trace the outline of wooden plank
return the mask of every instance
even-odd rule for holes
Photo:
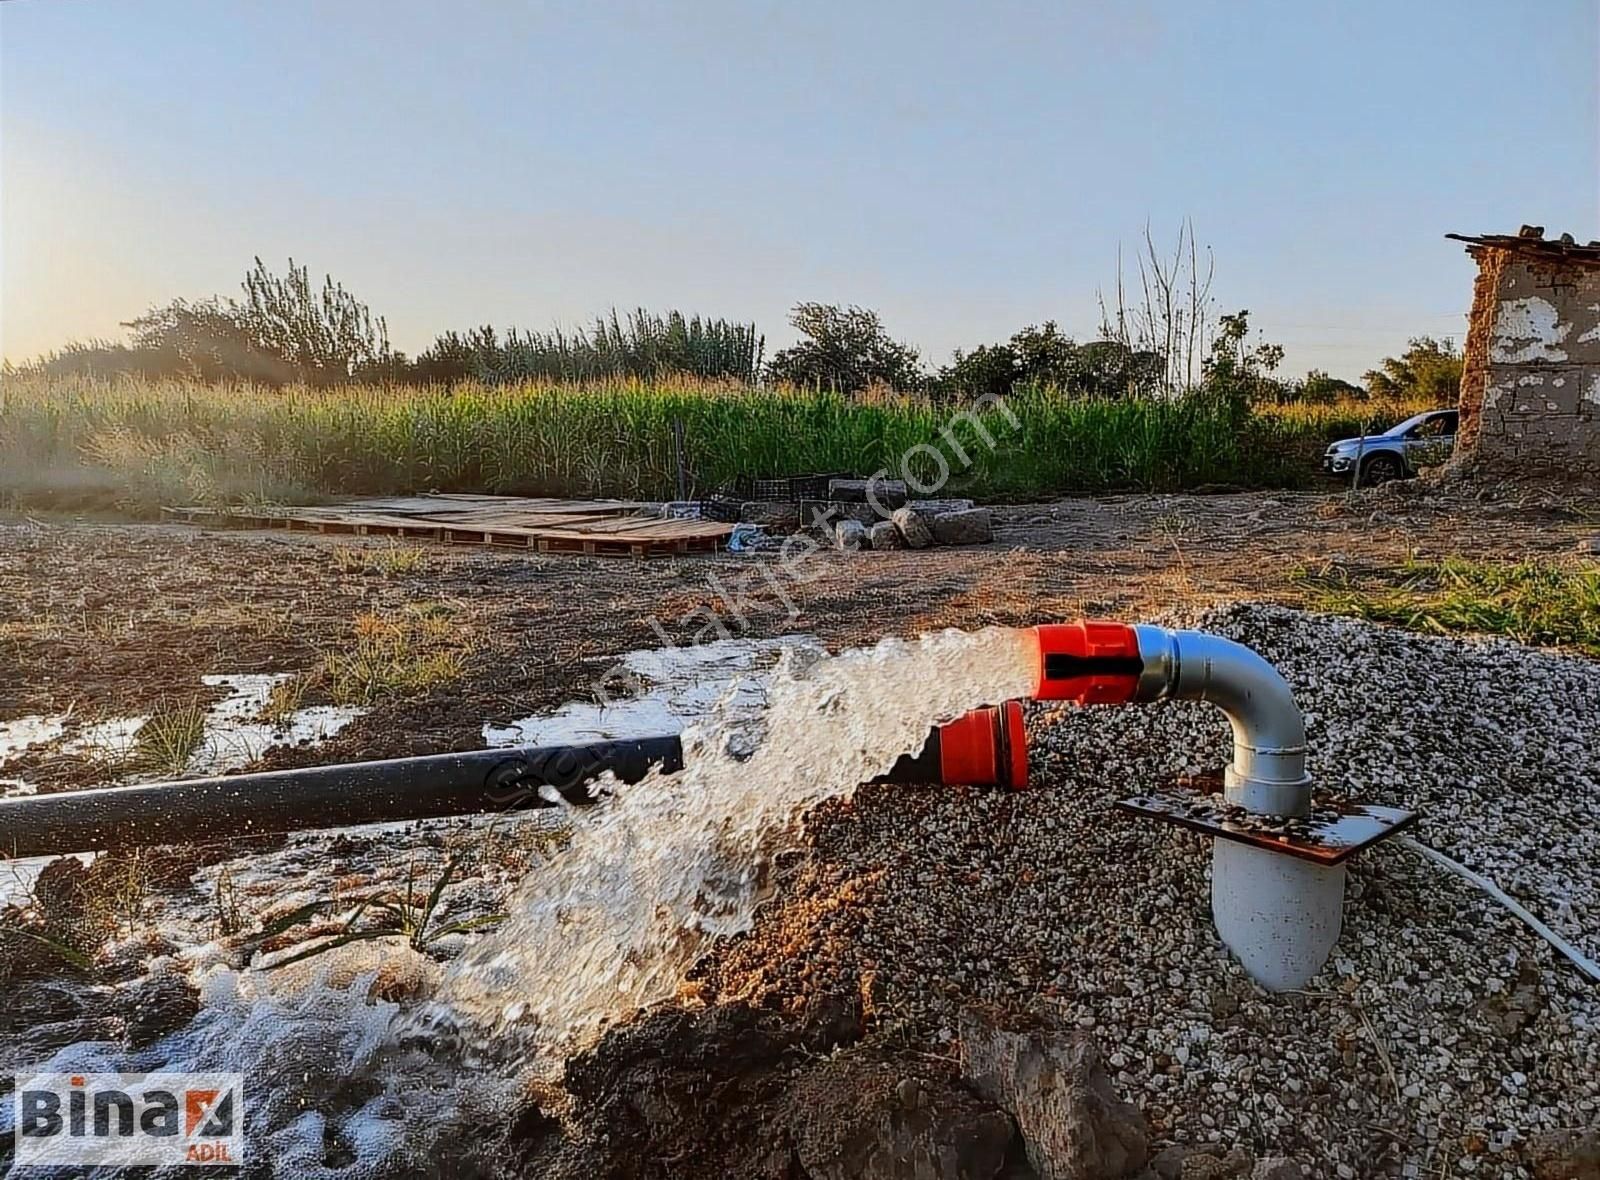
[[[368,498],[327,505],[239,510],[181,507],[162,509],[168,518],[200,525],[289,529],[334,534],[411,537],[448,543],[533,548],[540,552],[645,557],[718,551],[734,527],[728,523],[642,515],[643,505],[627,501],[582,501],[454,494]]]

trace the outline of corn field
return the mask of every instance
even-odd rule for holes
[[[13,506],[101,508],[148,516],[165,504],[309,503],[328,496],[431,490],[535,495],[670,498],[677,492],[674,422],[681,422],[692,495],[704,495],[737,477],[886,468],[926,486],[950,469],[944,492],[1003,502],[1122,490],[1173,491],[1209,485],[1292,487],[1316,482],[1316,456],[1329,439],[1358,432],[1370,419],[1386,425],[1421,407],[1397,404],[1375,411],[1366,405],[1242,409],[1214,398],[1095,399],[1021,389],[999,410],[955,418],[958,408],[912,399],[857,402],[828,393],[722,385],[685,378],[457,386],[452,389],[378,386],[273,389],[164,381],[10,377],[0,384],[0,501]]]

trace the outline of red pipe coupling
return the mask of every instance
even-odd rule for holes
[[[1033,628],[1039,652],[1034,696],[1036,700],[1066,700],[1086,704],[1116,704],[1134,701],[1143,665],[1135,628],[1125,623],[1096,620],[1082,620],[1070,623],[1041,625]]]

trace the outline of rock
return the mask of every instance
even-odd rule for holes
[[[973,508],[963,511],[946,513],[934,516],[931,525],[935,541],[943,545],[972,545],[989,543],[993,537],[992,515],[988,508]]]
[[[1538,1133],[1529,1139],[1525,1152],[1536,1180],[1600,1180],[1600,1125],[1584,1131],[1570,1130]]]
[[[158,966],[143,979],[118,989],[114,1005],[117,1013],[123,1018],[125,1040],[130,1048],[139,1049],[151,1045],[166,1035],[187,1026],[199,1012],[198,991],[188,978],[167,964]]]
[[[865,524],[871,524],[882,518],[870,504],[833,501],[802,501],[800,505],[802,526],[831,538],[835,526],[841,521],[852,520]]]
[[[990,1180],[1002,1170],[1015,1132],[1011,1119],[993,1104],[980,1100],[944,1078],[902,1076],[901,1067],[847,1052],[816,1066],[797,1082],[790,1096],[788,1123],[796,1158],[809,1180]]]
[[[1115,1095],[1092,1038],[1056,1030],[1035,1022],[1004,1017],[997,1010],[973,1005],[962,1010],[960,1021],[962,1072],[982,1094],[1009,1112],[1016,1120],[1030,1162],[1041,1180],[1096,1180],[1131,1175],[1144,1167],[1149,1149],[1145,1121],[1138,1108]]]
[[[25,1030],[32,1026],[63,1022],[108,1014],[105,1002],[105,989],[72,985],[64,981],[45,980],[32,982],[27,987],[15,987],[8,992],[5,1005],[0,1006],[0,1034]]]
[[[1179,1175],[1182,1180],[1242,1180],[1251,1176],[1255,1163],[1254,1157],[1242,1148],[1235,1147],[1223,1155],[1204,1150],[1191,1152],[1184,1158]]]
[[[111,985],[128,983],[141,978],[148,974],[152,960],[166,958],[176,954],[179,948],[156,930],[147,930],[129,939],[118,941],[107,948],[96,962],[98,977]]]
[[[54,1023],[37,1024],[27,1029],[17,1037],[0,1042],[0,1050],[9,1062],[43,1062],[67,1046],[91,1042],[118,1042],[122,1031],[122,1022],[114,1016],[103,1014]]]
[[[1531,960],[1519,963],[1517,979],[1510,988],[1487,997],[1479,1006],[1479,1015],[1488,1025],[1507,1038],[1516,1036],[1533,1023],[1546,1006],[1538,967]]]
[[[904,507],[895,511],[891,519],[909,548],[920,549],[928,547],[934,543],[934,536],[928,518],[915,508]]]
[[[866,548],[868,544],[868,532],[865,525],[855,520],[843,520],[835,526],[834,538],[836,547],[841,550],[852,551]]]
[[[1303,1180],[1304,1172],[1300,1165],[1293,1160],[1286,1157],[1267,1157],[1258,1161],[1250,1174],[1250,1180]]]
[[[1180,1180],[1184,1162],[1191,1150],[1181,1145],[1172,1145],[1163,1149],[1150,1159],[1147,1171],[1153,1174],[1156,1180]]]
[[[968,498],[941,498],[937,499],[920,499],[907,502],[909,506],[930,517],[946,513],[969,510],[975,506],[974,501]]]
[[[829,482],[828,494],[830,501],[865,503],[889,511],[904,506],[907,501],[907,488],[904,481],[879,478],[875,480],[834,479]]]
[[[875,550],[898,550],[906,547],[905,541],[894,521],[879,521],[870,526],[867,531],[870,547]]]
[[[56,859],[46,864],[36,879],[32,891],[36,908],[44,924],[44,933],[51,941],[80,954],[92,956],[115,930],[115,918],[111,906],[106,903],[105,874],[70,856]]]
[[[800,530],[802,519],[800,504],[795,502],[778,502],[750,501],[743,504],[740,513],[740,522],[758,525],[776,533],[793,533]]]
[[[58,943],[47,931],[31,923],[12,926],[0,923],[0,986],[10,990],[23,981],[81,974],[81,962],[75,949]],[[11,1014],[10,1010],[0,1013],[0,1026],[4,1025]]]

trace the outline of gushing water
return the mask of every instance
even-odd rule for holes
[[[748,929],[769,887],[773,857],[798,842],[805,812],[889,770],[900,754],[920,749],[930,727],[976,707],[1029,694],[1033,670],[1024,632],[992,629],[970,634],[952,631],[827,657],[808,645],[786,649],[766,682],[732,683],[704,720],[684,733],[686,769],[677,775],[653,775],[633,786],[609,783],[603,805],[574,816],[573,839],[519,885],[508,921],[456,963],[422,1013],[368,998],[374,960],[342,966],[340,956],[378,944],[350,946],[306,962],[297,976],[223,966],[216,945],[182,951],[202,989],[202,1013],[188,1027],[139,1052],[98,1041],[66,1046],[41,1066],[51,1070],[243,1070],[247,1075],[249,1151],[278,1174],[334,1180],[432,1170],[440,1139],[475,1141],[516,1114],[529,1075],[555,1070],[618,1013],[673,997],[686,971],[716,937]],[[427,975],[438,967],[402,945],[383,950],[395,963]],[[426,1036],[447,1023],[460,1039]],[[0,1104],[0,1135],[9,1131],[9,1107]],[[765,708],[752,708],[755,689],[766,692]]]
[[[976,633],[946,631],[909,642],[895,639],[830,658],[800,651],[786,651],[772,675],[763,712],[720,709],[684,734],[686,769],[677,775],[653,775],[634,785],[608,784],[606,804],[576,827],[574,839],[521,884],[509,920],[457,964],[440,996],[455,1012],[502,1042],[515,1042],[525,1063],[552,1065],[593,1037],[609,1016],[671,997],[710,939],[746,930],[767,890],[774,855],[798,842],[801,818],[809,809],[889,770],[900,754],[920,748],[931,724],[1031,691],[1033,673],[1023,632],[990,628]]]

